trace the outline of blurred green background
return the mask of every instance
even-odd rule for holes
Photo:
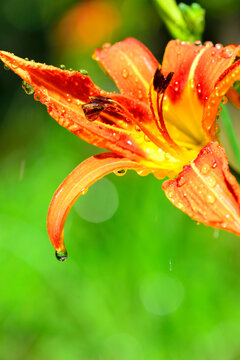
[[[49,203],[55,190],[68,173],[84,159],[100,151],[62,128],[48,115],[45,108],[23,92],[20,79],[2,68],[0,72],[0,127],[0,252],[0,360],[180,360],[197,359],[240,360],[240,241],[235,235],[196,224],[189,218],[170,204],[161,189],[161,182],[151,176],[141,177],[130,171],[123,177],[109,175],[91,188],[86,196],[80,198],[71,211],[66,223],[65,238],[70,258],[64,263],[57,262],[47,234],[46,217]],[[0,0],[0,47],[17,55],[58,66],[63,63],[70,69],[86,68],[95,82],[108,91],[116,88],[91,59],[92,50],[106,42],[113,42],[131,35],[144,42],[160,61],[169,36],[157,13],[154,1],[146,0],[89,1],[79,2],[72,0]],[[239,26],[240,0],[201,0],[200,4],[206,9],[206,28],[204,39],[223,44],[239,42]]]

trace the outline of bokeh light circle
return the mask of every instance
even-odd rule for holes
[[[184,297],[184,288],[182,284],[178,279],[166,274],[160,274],[149,277],[143,280],[140,289],[140,297],[143,304],[147,311],[156,315],[163,316],[174,312],[178,309],[182,302]]]
[[[91,186],[88,191],[85,195],[79,197],[74,206],[74,208],[80,217],[90,222],[97,223],[103,222],[109,219],[113,216],[117,209],[119,204],[119,199],[117,190],[114,184],[107,178],[103,178]]]

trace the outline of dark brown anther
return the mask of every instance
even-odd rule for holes
[[[82,108],[84,112],[85,116],[86,117],[88,121],[93,121],[97,119],[101,112],[107,108],[108,106],[107,104],[101,103],[103,104],[95,103],[88,103],[90,104],[86,104],[82,105]]]
[[[90,97],[91,102],[99,103],[110,104],[114,103],[114,101],[110,98],[105,97],[101,96],[94,96]]]
[[[154,90],[158,92],[160,94],[164,93],[168,86],[172,78],[174,73],[172,72],[169,73],[165,79],[164,75],[162,73],[160,68],[157,68],[157,69],[154,76],[153,81]]]
[[[105,97],[101,96],[93,96],[91,97],[90,98],[90,102],[87,104],[82,105],[82,108],[86,117],[88,121],[93,121],[97,119],[101,112],[109,108],[110,108],[114,107],[116,112],[117,108],[117,104],[110,98]]]

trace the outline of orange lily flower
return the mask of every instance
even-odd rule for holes
[[[219,105],[223,97],[240,77],[240,60],[234,61],[240,52],[240,47],[234,44],[224,47],[210,43],[192,45],[178,40],[168,42],[161,67],[158,62],[144,45],[131,37],[112,46],[108,45],[95,51],[94,57],[112,78],[122,94],[105,92],[92,83],[89,77],[76,71],[69,71],[46,65],[27,61],[6,52],[0,52],[1,60],[35,90],[34,98],[45,104],[50,115],[60,124],[87,142],[111,151],[90,158],[78,165],[59,187],[54,195],[49,208],[47,219],[48,233],[59,260],[65,260],[67,254],[64,244],[64,224],[70,208],[79,196],[85,193],[90,185],[110,172],[121,173],[123,169],[135,169],[139,175],[153,174],[160,179],[167,176],[174,179],[163,182],[162,187],[171,202],[195,220],[214,227],[224,229],[240,235],[240,192],[238,183],[229,171],[227,159],[223,147],[217,143],[216,122]]]

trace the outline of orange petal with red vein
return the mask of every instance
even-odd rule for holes
[[[214,88],[217,81],[222,74],[234,61],[240,50],[240,45],[229,45],[223,48],[210,47],[206,47],[206,50],[202,54],[199,59],[194,75],[194,79],[195,85],[198,90],[198,95],[199,99],[205,102],[210,95]]]
[[[96,86],[88,76],[84,76],[79,72],[62,70],[58,68],[25,60],[6,52],[1,51],[0,54],[0,59],[12,70],[35,89],[35,98],[47,106],[48,113],[62,126],[66,128],[84,140],[99,147],[111,150],[132,159],[142,155],[142,151],[126,131],[121,131],[120,127],[106,125],[105,117],[100,116],[98,122],[90,122],[86,120],[82,108],[82,104],[90,102],[90,96],[102,96],[111,97],[111,93],[107,93]]]
[[[232,88],[230,88],[227,93],[227,96],[228,98],[235,107],[240,110],[240,95],[238,91]]]
[[[122,94],[132,97],[141,101],[148,102],[148,94],[149,86],[157,67],[160,66],[158,62],[148,49],[141,43],[135,39],[131,38],[128,38],[123,41],[117,43],[112,46],[105,48],[96,50],[93,56],[100,64],[114,81]]]
[[[228,93],[229,90],[237,80],[240,80],[240,60],[238,60],[225,70],[216,83],[214,89],[211,93],[208,100],[205,105],[203,114],[202,125],[205,132],[210,139],[214,137],[216,129],[216,118],[218,111],[218,109],[224,95]]]
[[[212,43],[208,41],[205,46],[202,45],[198,46],[176,40],[172,40],[168,44],[165,51],[162,66],[162,71],[165,76],[171,71],[175,73],[167,92],[173,102],[179,99],[186,85],[189,75],[192,75],[199,99],[204,102],[214,88],[216,82],[220,76],[234,61],[236,57],[240,52],[240,45],[229,45],[223,48],[218,46],[214,47]],[[175,90],[177,87],[178,91]]]
[[[89,186],[104,176],[114,171],[122,169],[141,169],[141,167],[135,162],[112,153],[104,153],[89,158],[76,167],[67,177],[58,188],[53,197],[49,209],[47,219],[47,226],[49,238],[55,249],[57,258],[62,261],[66,259],[67,255],[66,249],[64,243],[64,225],[68,214],[72,206],[79,196],[85,194]]]
[[[172,102],[179,100],[186,86],[191,68],[193,65],[195,59],[198,55],[204,48],[202,45],[198,46],[183,42],[179,40],[171,40],[166,47],[163,59],[162,66],[162,71],[165,77],[171,72],[175,72],[174,73],[171,83],[167,89],[166,94],[170,97]],[[175,90],[177,87],[177,91]]]
[[[234,233],[240,236],[240,189],[236,180],[229,170],[228,163],[223,147],[216,142],[210,142],[203,148],[196,159],[186,166],[176,179],[165,181],[162,186],[168,198],[174,205],[197,221],[216,228],[220,228]]]

